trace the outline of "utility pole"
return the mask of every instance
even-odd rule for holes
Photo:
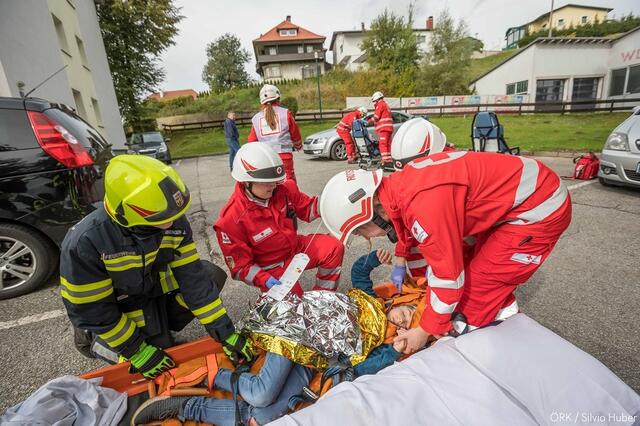
[[[548,37],[552,37],[552,22],[554,6],[554,0],[551,0],[551,8],[549,14],[549,20],[548,24],[549,26]]]
[[[322,119],[322,102],[321,98],[320,81],[320,75],[321,73],[319,60],[321,55],[320,56],[320,52],[316,51],[315,50],[314,55],[314,56],[316,64],[317,84],[319,107],[320,119]]]

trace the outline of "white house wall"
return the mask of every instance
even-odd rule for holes
[[[607,64],[609,53],[608,45],[603,44],[595,45],[554,45],[538,44],[534,46],[533,80],[529,82],[529,92],[535,100],[536,80],[547,79],[565,79],[563,101],[570,101],[572,97],[573,78],[600,77],[599,94],[602,89],[602,78],[607,74]]]
[[[611,75],[611,70],[637,65],[640,65],[640,29],[615,43],[611,49],[607,64],[608,70],[605,80],[605,96],[609,96],[609,87]],[[640,94],[629,94],[627,93],[621,96],[615,96],[611,98],[617,99],[631,97],[635,98],[640,97]]]
[[[497,68],[482,78],[475,82],[475,90],[478,95],[487,95],[506,94],[506,84],[513,83],[524,80],[529,80],[529,92],[533,86],[531,80],[533,76],[534,58],[534,51],[535,47],[531,47],[509,60],[503,65]]]

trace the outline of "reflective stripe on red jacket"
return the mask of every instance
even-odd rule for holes
[[[350,132],[352,128],[352,124],[354,120],[361,118],[360,111],[356,110],[345,115],[341,120],[336,127],[337,131],[343,131]]]
[[[402,170],[384,178],[378,190],[380,200],[393,222],[399,237],[410,248],[409,235],[418,242],[418,247],[428,263],[427,278],[430,289],[428,306],[421,320],[421,326],[430,334],[442,334],[450,329],[450,317],[462,295],[465,279],[463,257],[463,236],[480,234],[502,223],[503,229],[524,232],[521,226],[544,222],[545,227],[535,227],[540,234],[554,231],[567,226],[562,219],[563,206],[570,201],[566,187],[553,171],[539,161],[523,157],[489,153],[461,152],[438,153],[412,162]],[[526,232],[536,234],[530,226]]]
[[[375,108],[374,114],[372,118],[376,133],[385,132],[393,132],[393,121],[391,112],[387,103],[382,99],[376,103]]]
[[[307,222],[311,222],[319,217],[317,202],[317,197],[311,197],[299,191],[294,181],[288,180],[277,186],[271,199],[264,203],[249,198],[242,184],[236,184],[234,192],[221,211],[218,219],[213,226],[224,258],[233,278],[266,291],[265,283],[271,275],[268,270],[281,266],[295,254],[297,232],[294,226],[294,218],[287,217],[287,211],[295,212],[296,217]]]

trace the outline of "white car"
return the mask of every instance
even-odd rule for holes
[[[640,188],[640,106],[636,106],[633,110],[632,115],[614,129],[607,139],[601,155],[600,168],[598,175],[600,183],[604,185],[620,184]]]
[[[304,153],[310,155],[317,157],[323,157],[338,161],[346,160],[347,156],[345,143],[338,135],[335,127],[330,129],[313,134],[305,138],[303,145]],[[402,112],[392,111],[394,134],[403,122],[415,117],[411,115]],[[368,130],[371,137],[377,141],[378,137],[372,126],[368,126]],[[364,119],[370,119],[374,115],[370,113]]]

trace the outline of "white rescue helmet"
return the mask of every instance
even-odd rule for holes
[[[374,218],[373,203],[373,196],[382,181],[383,170],[369,171],[359,170],[347,170],[339,173],[330,179],[326,185],[320,197],[319,206],[320,214],[325,225],[331,234],[345,244],[352,233],[357,227],[370,221]]]
[[[391,151],[394,167],[398,170],[402,169],[406,164],[416,159],[441,152],[444,150],[446,143],[446,136],[437,126],[422,118],[413,118],[402,124],[394,136]]]
[[[378,91],[377,91],[375,92],[374,92],[371,99],[374,103],[379,100],[383,98],[384,96],[382,92]]]
[[[274,85],[269,84],[265,84],[261,89],[259,95],[260,99],[260,103],[263,104],[279,99],[281,95],[279,89]]]
[[[363,118],[367,115],[368,111],[367,107],[361,106],[356,109],[360,112],[362,118]]]
[[[271,182],[282,182],[285,178],[285,173],[283,163],[280,157],[271,147],[264,143],[256,142],[244,144],[239,150],[234,158],[232,176],[237,182],[260,182],[264,183]]]

